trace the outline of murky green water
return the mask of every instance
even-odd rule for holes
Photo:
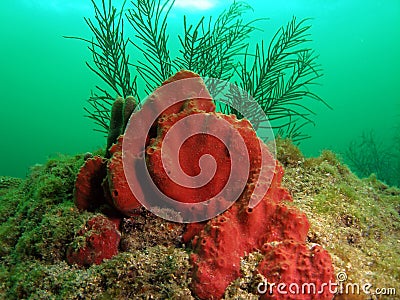
[[[72,154],[89,151],[105,146],[103,135],[93,131],[93,122],[85,117],[83,108],[92,88],[100,82],[84,64],[92,59],[85,44],[78,41],[65,39],[62,35],[92,37],[82,17],[93,17],[91,2],[87,0],[62,1],[58,0],[5,0],[0,10],[0,34],[1,38],[0,57],[1,74],[0,79],[2,106],[0,113],[1,138],[0,158],[0,175],[6,175],[24,177],[30,165],[44,162],[50,156],[60,153]],[[314,118],[316,126],[309,126],[304,131],[313,137],[301,143],[301,147],[306,155],[317,155],[321,149],[329,148],[342,153],[352,139],[357,138],[364,131],[374,130],[378,140],[389,146],[400,122],[400,98],[398,90],[400,63],[399,55],[400,43],[400,2],[396,0],[378,1],[312,1],[308,0],[274,1],[247,1],[254,9],[249,18],[270,18],[257,24],[264,30],[253,37],[251,42],[257,42],[262,38],[268,42],[279,27],[286,24],[294,16],[301,18],[311,17],[313,47],[320,56],[319,61],[323,67],[325,76],[320,79],[321,86],[316,86],[315,91],[332,106],[332,110],[311,101],[306,102],[317,114]],[[177,1],[170,17],[169,26],[171,33],[171,51],[177,50],[176,28],[182,27],[182,15],[186,14],[191,19],[197,19],[203,15],[217,15],[232,2],[206,0],[190,1]],[[114,0],[116,7],[122,2]]]

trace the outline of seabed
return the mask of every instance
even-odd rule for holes
[[[95,213],[78,211],[73,202],[73,190],[75,177],[84,161],[84,154],[73,156],[61,156],[51,159],[44,165],[37,165],[31,168],[30,174],[25,180],[0,176],[0,299],[7,299],[159,299],[194,299],[189,288],[191,279],[189,257],[191,251],[179,242],[181,232],[177,229],[171,231],[167,223],[148,213],[142,216],[140,231],[130,229],[128,220],[123,221],[119,254],[99,265],[93,265],[87,268],[68,264],[65,260],[67,247],[78,242],[77,232]],[[294,200],[292,204],[305,213],[311,225],[308,237],[308,245],[319,244],[331,254],[336,273],[344,272],[348,278],[342,284],[371,285],[369,296],[363,293],[337,295],[334,299],[399,299],[393,292],[400,293],[400,190],[383,184],[373,175],[365,179],[360,179],[341,163],[333,152],[323,151],[318,158],[304,158],[299,149],[287,140],[277,140],[278,160],[284,165],[285,173],[283,184],[291,193]],[[242,261],[242,277],[232,282],[226,290],[225,299],[258,299],[257,288],[260,278],[253,272],[261,258],[258,253],[250,253]],[[378,288],[387,295],[376,295]]]

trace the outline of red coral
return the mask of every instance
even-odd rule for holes
[[[328,252],[317,245],[310,249],[302,243],[297,242],[293,240],[284,240],[286,241],[275,243],[267,243],[262,248],[262,252],[265,253],[264,259],[260,262],[257,268],[258,272],[262,274],[266,281],[263,288],[265,288],[260,299],[268,299],[285,300],[289,299],[304,300],[312,299],[329,300],[333,297],[332,292],[335,288],[334,281],[335,283],[331,258]]]
[[[215,111],[215,106],[208,93],[206,91],[204,94],[206,98],[191,97],[191,95],[198,95],[203,93],[198,91],[206,90],[203,80],[198,74],[187,70],[181,70],[161,84],[163,86],[184,79],[195,78],[199,80],[181,81],[175,86],[179,89],[162,89],[163,93],[160,94],[156,89],[152,96],[157,98],[156,102],[162,102],[168,100],[181,98],[186,100],[184,100],[168,107],[168,109],[163,111],[162,115],[168,116],[179,112],[185,109],[195,110],[206,112]]]
[[[283,175],[283,168],[275,163],[275,161],[264,144],[260,143],[253,130],[250,132],[246,132],[250,127],[245,126],[246,131],[242,129],[241,134],[245,136],[245,141],[248,151],[251,164],[250,163],[249,177],[245,188],[241,196],[232,209],[238,209],[234,207],[240,205],[240,211],[245,210],[253,210],[249,207],[249,200],[254,196],[253,193],[255,190],[255,184],[258,180],[258,183],[261,187],[262,193],[269,189],[274,192],[268,192],[268,201],[272,203],[277,203],[283,200],[292,200],[286,189],[281,188],[280,185]],[[203,223],[191,223],[187,225],[186,230],[183,236],[183,241],[188,244],[194,237],[200,233],[206,223],[202,222]],[[262,164],[261,166],[260,156],[261,150],[264,154]],[[260,177],[260,170],[264,168],[264,177]],[[267,195],[261,195],[264,199]]]
[[[115,144],[111,147],[110,152],[112,155],[107,165],[107,179],[108,187],[112,202],[115,208],[120,212],[126,215],[133,215],[136,209],[140,208],[141,204],[137,200],[133,194],[127,182],[124,171],[122,159],[122,147],[123,135],[118,138],[117,144]]]
[[[240,181],[244,182],[242,188],[247,182],[252,183],[257,179],[260,168],[260,141],[248,120],[239,120],[233,115],[225,115],[213,112],[206,113],[189,109],[185,109],[179,113],[164,117],[158,121],[158,135],[149,146],[146,151],[148,168],[153,180],[164,195],[183,203],[199,203],[216,196],[225,189],[228,193],[221,195],[219,199],[207,206],[207,215],[214,215],[218,213],[221,207],[228,206],[241,194]],[[200,187],[193,188],[196,184],[197,176],[202,172],[213,168],[212,164],[216,164],[215,175],[205,184]],[[162,158],[163,152],[167,160],[171,160],[172,153],[179,153],[179,162],[172,162],[169,170]],[[184,123],[170,135],[168,143],[165,142],[170,129],[179,122]],[[200,170],[199,160],[206,155],[212,156],[213,160],[204,161]],[[179,167],[183,170],[172,179],[170,173],[175,171]],[[236,141],[239,136],[243,139],[244,144],[242,148],[238,146]],[[181,184],[186,176],[190,177],[189,186]],[[227,187],[228,177],[233,182],[238,182],[235,186]],[[207,131],[217,128],[217,135],[214,136]],[[230,142],[229,149],[220,139],[224,139]],[[247,159],[249,163],[249,169],[245,168],[246,164],[241,162]],[[195,122],[185,121],[196,115]],[[185,140],[188,132],[194,134]],[[253,190],[254,186],[249,186],[248,190]],[[186,233],[186,241],[190,238]],[[206,214],[199,211],[198,214]],[[236,193],[237,197],[231,196]]]
[[[88,159],[80,171],[75,182],[74,200],[76,205],[79,209],[92,211],[107,202],[116,208],[117,210],[126,215],[134,215],[137,208],[141,206],[131,191],[126,179],[122,162],[122,140],[122,135],[114,145],[110,149],[112,156],[108,162],[105,159],[98,156]],[[179,90],[174,89],[171,95],[171,90],[165,89],[155,91],[140,111],[136,112],[135,118],[150,118],[153,111],[165,101],[179,97],[186,99],[171,106],[158,117],[178,113],[182,110],[201,111],[215,111],[215,106],[206,90],[203,82],[199,75],[189,71],[182,70],[164,82],[163,85],[182,79],[195,78],[199,79],[195,81],[185,81],[177,86]],[[145,133],[148,137],[147,143],[156,136],[156,129],[158,122],[156,121],[153,127],[150,131]],[[143,150],[137,145],[132,143],[129,145],[133,153],[139,153]],[[206,99],[195,97],[190,95],[204,95]],[[193,92],[197,90],[197,94]]]
[[[75,182],[74,195],[74,200],[75,204],[79,209],[92,211],[93,210],[105,202],[105,198],[103,192],[101,188],[101,184],[106,176],[106,160],[99,156],[95,156],[87,159],[85,163],[81,168],[78,174]]]
[[[140,110],[133,115],[129,123],[133,124],[150,123],[148,129],[138,127],[133,136],[126,134],[110,149],[112,156],[107,164],[107,178],[103,186],[110,203],[125,215],[134,215],[136,210],[141,206],[135,195],[142,195],[144,199],[149,199],[153,195],[150,187],[143,184],[139,175],[141,170],[136,168],[136,162],[143,161],[143,151],[145,151],[148,170],[157,187],[166,195],[179,202],[196,204],[216,196],[224,187],[230,175],[236,179],[244,176],[244,189],[239,198],[228,210],[207,222],[188,224],[182,240],[186,243],[191,242],[194,251],[191,256],[193,267],[192,289],[199,299],[217,299],[222,297],[227,286],[240,275],[240,261],[247,254],[254,251],[262,252],[266,255],[256,269],[272,283],[314,283],[318,287],[332,279],[333,268],[329,254],[319,246],[309,250],[306,246],[305,241],[309,227],[308,221],[305,215],[295,208],[287,206],[283,200],[292,201],[288,191],[280,186],[284,170],[274,159],[267,148],[257,137],[249,122],[215,112],[215,106],[211,101],[202,79],[197,75],[188,71],[181,71],[162,84],[172,83],[173,89],[159,88],[152,94]],[[95,237],[82,248],[68,251],[68,260],[82,265],[101,262],[102,258],[89,260],[86,255],[96,257],[98,249],[91,244],[100,245],[103,237],[102,233],[90,234]],[[200,166],[201,157],[212,155],[216,166],[216,172],[210,181],[203,185],[190,185],[186,186],[179,184],[183,178],[197,176],[204,169],[211,169],[212,165],[207,163]],[[162,148],[169,153],[178,153],[178,159],[168,167],[162,159]],[[248,168],[232,168],[234,161],[231,155],[248,158],[249,164]],[[122,141],[124,149],[130,150],[125,157],[133,157],[128,165],[133,167],[123,170]],[[197,122],[188,124],[177,130],[176,125],[180,121],[196,117]],[[208,206],[206,210],[217,211],[222,202],[230,201],[229,197],[220,197],[221,203]],[[218,138],[201,131],[205,128],[215,128],[219,129]],[[179,175],[172,180],[169,174],[179,167],[187,176]],[[199,78],[193,82],[183,80],[181,84],[174,86],[173,81],[187,78]],[[133,195],[126,178],[133,180],[137,189]],[[88,181],[87,177],[94,176],[89,173],[84,173],[76,179],[83,182]],[[219,140],[220,136],[228,137],[231,145],[228,152],[227,145]],[[262,200],[257,206],[251,205],[255,193]],[[279,294],[269,295],[265,294],[263,299],[281,299]],[[319,299],[328,299],[331,295],[329,291],[319,295]],[[238,137],[244,141],[245,149],[238,147]],[[185,139],[186,132],[201,132]],[[227,127],[218,126],[222,120],[226,123]],[[294,299],[310,299],[294,295]],[[80,235],[87,235],[87,231],[83,230]],[[115,232],[111,234],[116,243]],[[237,132],[235,138],[232,132]],[[261,188],[256,190],[256,184]]]
[[[271,186],[264,198],[255,208],[251,209],[247,207],[248,202],[245,198],[241,198],[228,210],[214,219],[210,220],[202,231],[192,242],[195,253],[190,256],[194,268],[192,288],[200,299],[220,299],[229,283],[240,276],[240,259],[248,253],[261,249],[264,243],[289,239],[304,243],[308,232],[309,224],[306,216],[294,208],[290,208],[279,201],[290,198],[285,190],[279,186],[282,168],[279,166]],[[277,199],[276,195],[280,195],[284,198]]]
[[[160,88],[153,92],[142,108],[133,115],[131,122],[147,120],[151,120],[155,111],[158,111],[157,107],[162,106],[164,101],[172,101],[180,96],[184,100],[170,106],[159,115],[150,132],[142,132],[143,135],[147,135],[146,147],[156,134],[156,128],[164,117],[177,114],[183,109],[186,112],[212,111],[216,108],[209,95],[205,90],[205,86],[199,75],[189,71],[180,71],[162,84],[165,85],[181,79],[194,78],[199,78],[195,82],[193,80],[177,85],[178,89],[164,89]],[[108,188],[109,192],[107,198],[111,198],[114,206],[117,210],[126,215],[134,215],[141,204],[132,192],[125,176],[129,176],[131,182],[135,182],[137,187],[143,188],[140,183],[140,179],[135,175],[138,173],[134,167],[128,170],[123,168],[122,154],[122,142],[125,137],[121,136],[116,144],[111,147],[110,151],[112,155],[107,165],[107,182],[105,186],[106,194]],[[134,158],[133,165],[135,165],[135,159],[141,159],[142,150],[140,143],[133,142],[129,137],[124,140],[125,145],[125,149],[129,149],[129,154]],[[150,190],[142,191],[136,190],[136,193],[150,193]],[[206,99],[193,96],[195,95],[203,95]],[[136,135],[140,133],[133,131]],[[198,90],[198,94],[193,92]]]
[[[94,264],[98,264],[102,263],[103,259],[109,259],[118,253],[118,247],[120,240],[120,234],[113,222],[104,216],[99,215],[88,220],[84,227],[77,232],[77,237],[67,250],[67,261],[71,264],[77,264],[81,266],[88,266]]]

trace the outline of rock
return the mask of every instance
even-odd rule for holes
[[[110,259],[118,253],[118,248],[121,236],[114,223],[106,217],[101,215],[98,215],[88,220],[84,227],[78,231],[77,235],[73,243],[68,247],[66,260],[70,264],[76,264],[80,266],[89,266],[93,264],[98,264],[102,263],[104,259]]]

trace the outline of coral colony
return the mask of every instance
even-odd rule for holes
[[[0,177],[0,298],[11,299],[319,299],[363,299],[359,293],[336,293],[336,280],[344,284],[349,274],[348,282],[371,283],[382,287],[389,283],[398,289],[400,256],[397,250],[400,227],[400,191],[386,186],[375,178],[360,180],[329,151],[324,151],[319,158],[305,158],[294,144],[308,137],[304,129],[313,113],[306,99],[326,104],[311,88],[322,75],[315,53],[310,47],[310,28],[306,19],[298,21],[294,18],[275,33],[269,43],[262,40],[250,45],[249,40],[259,30],[256,26],[261,20],[246,21],[245,13],[252,9],[246,2],[236,1],[218,16],[202,18],[195,23],[185,16],[181,30],[176,32],[175,57],[170,52],[168,22],[174,0],[135,0],[117,10],[110,0],[93,1],[94,19],[84,18],[94,37],[88,39],[73,37],[86,42],[94,60],[86,64],[102,81],[89,98],[86,113],[107,137],[106,148],[85,155],[65,156],[49,160],[44,166],[34,166],[26,181]],[[229,92],[223,96],[233,102],[221,102],[221,87]],[[335,271],[344,273],[346,278],[333,276]],[[274,139],[274,133],[286,139]]]
[[[246,185],[239,199],[224,212],[207,221],[178,225],[171,222],[171,226],[183,226],[183,243],[189,246],[192,252],[190,259],[192,266],[192,290],[199,299],[220,299],[231,282],[240,276],[241,259],[250,252],[258,251],[263,255],[256,272],[276,284],[289,282],[297,284],[312,283],[321,291],[317,299],[332,299],[332,293],[328,288],[328,283],[334,281],[334,272],[330,256],[327,251],[317,245],[310,249],[306,245],[306,239],[309,228],[309,223],[305,215],[296,208],[288,206],[287,202],[292,200],[291,195],[281,185],[283,174],[283,168],[270,154],[264,163],[275,166],[271,185],[257,206],[250,208],[248,204],[256,182],[268,179],[260,177],[261,164],[261,151],[268,151],[267,146],[260,142],[247,120],[239,120],[234,116],[215,112],[215,106],[212,101],[194,98],[172,106],[159,117],[147,135],[145,148],[146,156],[145,160],[150,174],[159,189],[170,197],[181,203],[194,203],[203,201],[216,193],[216,189],[223,187],[231,171],[229,163],[229,153],[215,140],[199,135],[194,136],[180,148],[180,161],[184,164],[183,169],[195,172],[198,167],[198,157],[208,153],[214,157],[219,166],[211,184],[207,184],[197,190],[180,186],[168,177],[161,162],[161,148],[169,129],[181,119],[194,114],[202,116],[205,123],[212,122],[213,118],[224,118],[233,128],[239,132],[245,142],[251,163]],[[72,245],[67,257],[69,262],[81,265],[100,264],[103,258],[110,258],[117,253],[120,236],[118,232],[119,221],[118,214],[133,217],[141,215],[142,206],[129,187],[123,168],[122,152],[123,134],[111,148],[109,160],[98,156],[86,160],[77,177],[74,196],[77,207],[83,210],[101,209],[106,217],[95,217],[89,220],[86,226],[79,233],[84,241],[81,245]],[[200,78],[197,74],[187,71],[180,71],[167,81],[166,84],[185,78]],[[264,299],[289,299],[286,294],[263,294]],[[166,96],[156,91],[152,101],[165,101]],[[146,104],[142,109],[134,113],[146,118]],[[292,295],[292,299],[309,299],[310,295]],[[137,151],[141,148],[131,144],[133,151]]]

